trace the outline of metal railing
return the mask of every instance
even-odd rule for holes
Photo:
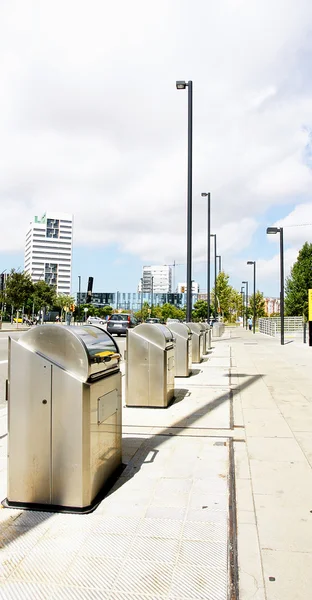
[[[259,332],[269,336],[275,337],[279,335],[281,331],[281,321],[280,317],[272,317],[270,318],[259,318]],[[296,337],[303,333],[303,323],[304,325],[303,317],[284,317],[284,332],[287,337]]]

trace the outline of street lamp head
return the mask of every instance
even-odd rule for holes
[[[181,89],[185,89],[187,85],[185,81],[176,81],[176,87],[178,90]]]
[[[202,198],[203,197],[207,197],[208,195],[208,193],[201,193]]]
[[[247,281],[242,281],[243,284],[247,284]]]
[[[247,265],[254,265],[255,263],[255,261],[247,261]]]
[[[277,234],[280,230],[280,228],[274,227],[268,227],[266,231],[267,234]]]

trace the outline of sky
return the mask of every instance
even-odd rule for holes
[[[279,236],[266,236],[266,226],[284,226],[286,276],[305,241],[311,242],[312,218],[311,170],[312,160],[312,5],[311,0],[161,0],[82,1],[0,0],[0,196],[1,210],[0,271],[23,265],[25,236],[30,220],[48,210],[74,213],[73,292],[77,291],[79,274],[86,289],[88,276],[94,276],[94,291],[136,291],[143,265],[176,263],[175,282],[186,279],[187,130],[187,90],[176,91],[176,80],[193,80],[193,276],[203,292],[207,288],[207,201],[200,193],[211,192],[211,231],[217,235],[217,251],[232,285],[240,290],[242,280],[252,281],[252,267],[246,265],[247,260],[257,260],[257,288],[267,296],[279,295]]]

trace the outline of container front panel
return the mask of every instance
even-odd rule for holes
[[[121,463],[122,457],[121,418],[122,414],[121,387],[121,373],[117,373],[109,376],[99,381],[91,386],[90,396],[90,487],[92,500],[94,499],[107,480]]]
[[[51,500],[51,365],[45,360],[22,346],[17,342],[11,339],[9,350],[9,383],[8,418],[8,500],[13,502],[49,504]]]
[[[149,398],[149,343],[139,336],[133,331],[129,330],[127,337],[127,351],[126,374],[126,406],[148,406]]]

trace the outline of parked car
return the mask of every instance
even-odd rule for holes
[[[136,319],[131,314],[121,313],[117,313],[110,316],[107,322],[107,332],[111,334],[115,333],[118,336],[122,335],[126,335],[128,329],[135,327],[138,323]]]
[[[87,323],[90,324],[104,324],[106,322],[105,319],[97,317],[98,316],[89,316],[87,320]]]
[[[147,323],[151,323],[153,324],[157,323],[161,323],[161,320],[158,318],[147,318],[145,322]]]

